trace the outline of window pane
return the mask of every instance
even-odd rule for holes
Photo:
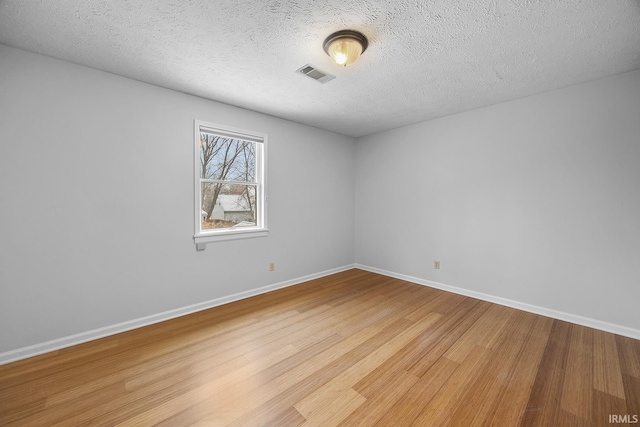
[[[266,166],[267,135],[247,130],[228,128],[222,125],[194,120],[195,134],[195,168],[194,172],[195,184],[195,220],[194,241],[198,250],[203,250],[206,244],[214,242],[267,236],[266,173]]]
[[[201,230],[216,229],[231,229],[235,228],[256,226],[256,185],[232,184],[210,183],[201,183],[201,201],[202,199],[201,226]]]
[[[200,132],[200,152],[201,178],[222,180],[256,182],[256,143]]]

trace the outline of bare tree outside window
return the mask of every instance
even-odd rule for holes
[[[200,169],[201,175],[202,229],[230,228],[256,225],[256,143],[208,133],[200,132]]]

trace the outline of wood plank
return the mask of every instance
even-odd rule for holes
[[[387,426],[406,425],[536,425],[590,426],[609,425],[609,415],[636,415],[640,410],[640,341],[511,309],[372,273],[354,269],[215,308],[0,367],[0,426],[151,425],[216,425],[233,426],[298,425]]]
[[[593,374],[593,380],[595,389],[622,399],[625,398],[624,388],[622,380],[622,375],[620,367],[620,361],[617,350],[617,347],[614,335],[603,331],[593,330],[594,337],[593,346],[594,357]]]
[[[313,413],[308,417],[303,414],[307,420],[302,425],[306,427],[332,427],[337,425],[350,414],[363,404],[366,400],[363,396],[350,388],[333,391],[330,397],[325,403],[331,406],[323,406],[321,410]],[[330,407],[332,410],[325,410]]]
[[[279,411],[278,406],[292,406],[348,369],[355,363],[369,355],[382,345],[391,340],[412,324],[408,320],[389,317],[385,321],[367,328],[337,344],[332,348],[311,358],[287,371],[245,396],[246,402],[242,407],[228,405],[224,414],[219,414],[209,419],[212,423],[216,422],[222,424],[228,421],[233,425],[243,425],[248,420],[254,418],[259,412],[265,419],[265,424],[269,424],[271,417],[277,415]],[[386,323],[385,328],[378,329]]]
[[[338,335],[334,335],[325,339],[266,369],[249,377],[240,380],[235,384],[235,388],[218,397],[215,405],[211,405],[208,401],[195,402],[187,408],[160,423],[167,426],[184,425],[192,425],[213,416],[221,416],[226,412],[240,411],[247,410],[246,400],[256,389],[265,387],[270,381],[287,372],[292,368],[341,342],[343,338]],[[288,407],[279,407],[278,417],[291,417],[290,408],[294,410],[304,422],[304,419],[292,405]]]
[[[323,413],[326,407],[339,404],[345,390],[349,389],[396,353],[409,342],[440,318],[439,314],[433,313],[408,327],[391,340],[383,344],[364,359],[357,361],[346,371],[336,376],[294,406],[308,421],[317,417],[317,413]]]
[[[622,375],[625,374],[640,379],[640,341],[617,335],[615,336]]]
[[[560,405],[561,399],[567,364],[568,351],[570,339],[570,324],[555,319],[553,323],[544,353],[537,372],[536,378],[522,421],[522,426],[541,426],[556,425],[562,417]]]
[[[405,394],[420,379],[403,370],[397,371],[393,371],[389,370],[381,379],[376,389],[367,389],[367,395],[363,394],[360,388],[355,387],[353,388],[366,398],[366,401],[341,422],[340,425],[345,427],[350,426],[368,426],[376,424]]]
[[[615,423],[611,423],[609,417],[612,415],[618,415],[622,416],[627,415],[634,415],[628,413],[627,406],[625,400],[613,395],[594,389],[593,394],[593,422],[595,426],[616,425]]]
[[[237,393],[237,382],[251,373],[256,372],[264,369],[285,359],[299,351],[295,347],[290,345],[273,354],[268,357],[261,359],[205,384],[173,398],[165,401],[160,405],[149,409],[143,412],[139,412],[132,416],[127,418],[121,422],[117,422],[116,425],[137,426],[151,425],[156,424],[185,409],[197,402],[208,400],[213,406],[218,404],[218,396]]]
[[[33,413],[43,410],[46,406],[46,398],[41,398],[36,400],[32,399],[26,400],[22,404],[20,401],[12,402],[11,406],[0,403],[0,425],[5,426],[11,425],[15,420],[22,424],[22,419],[23,419]]]
[[[591,419],[592,399],[592,391],[594,386],[592,373],[593,359],[593,330],[583,326],[575,325],[571,325],[571,335],[569,346],[567,360],[567,367],[563,384],[562,398],[561,405],[564,410],[585,420]]]
[[[511,381],[512,374],[528,339],[534,322],[534,317],[527,313],[518,312],[514,315],[509,315],[511,322],[507,325],[503,325],[502,340],[497,343],[484,343],[495,347],[491,357],[474,382],[470,384],[462,397],[465,404],[455,409],[448,422],[453,425],[487,425],[496,410],[497,405]]]
[[[530,315],[535,317],[535,323],[521,353],[513,373],[505,390],[499,399],[492,418],[487,424],[498,427],[516,425],[523,419],[538,370],[552,328],[553,320],[542,316]]]
[[[385,426],[389,426],[396,425],[400,426],[413,425],[414,421],[425,407],[448,381],[451,376],[458,368],[459,364],[448,359],[444,358],[439,358],[432,366],[389,410],[383,416],[376,425]]]
[[[347,369],[356,361],[365,357],[381,345],[391,339],[412,323],[403,318],[388,317],[378,324],[373,325],[346,339],[332,348],[310,359],[288,371],[246,396],[247,403],[242,409],[226,415],[233,420],[229,425],[234,426],[242,426],[259,416],[263,421],[265,425],[270,425],[279,414],[282,407],[292,406]]]
[[[490,305],[481,301],[467,299],[460,304],[455,310],[451,310],[448,315],[444,317],[436,324],[422,335],[405,350],[401,357],[406,357],[408,371],[420,378],[432,365],[454,345],[459,338],[486,312]]]
[[[483,371],[484,366],[488,363],[492,355],[491,351],[484,347],[479,346],[474,348],[469,356],[465,360],[451,375],[446,383],[438,390],[436,394],[425,406],[413,423],[419,426],[444,425],[450,425],[450,421],[457,408],[465,405],[466,403],[462,398],[469,386],[475,382],[478,377]]]
[[[507,307],[495,305],[491,305],[485,313],[467,330],[463,336],[458,339],[444,355],[446,357],[461,364],[466,357],[475,347],[480,346],[491,349],[499,340],[511,318],[517,311]]]
[[[640,378],[633,376],[624,374],[623,377],[623,382],[625,389],[625,393],[627,410],[626,414],[631,415],[637,415],[640,423]]]

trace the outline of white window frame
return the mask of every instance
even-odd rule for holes
[[[259,237],[264,237],[268,236],[267,219],[267,182],[266,169],[267,147],[267,134],[250,131],[198,120],[194,120],[194,240],[197,250],[204,250],[207,243]],[[212,229],[202,230],[201,225],[202,202],[201,197],[200,142],[200,134],[203,131],[214,134],[256,143],[256,202],[256,226],[233,229]]]

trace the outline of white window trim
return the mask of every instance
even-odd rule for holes
[[[267,219],[267,178],[266,174],[267,156],[267,134],[250,131],[198,120],[194,120],[194,240],[197,250],[204,250],[207,243],[240,239],[263,237],[268,236]],[[259,201],[256,212],[257,226],[238,229],[201,230],[201,193],[200,188],[201,184],[200,171],[200,133],[203,129],[214,134],[232,137],[257,143],[257,176],[256,197]]]

